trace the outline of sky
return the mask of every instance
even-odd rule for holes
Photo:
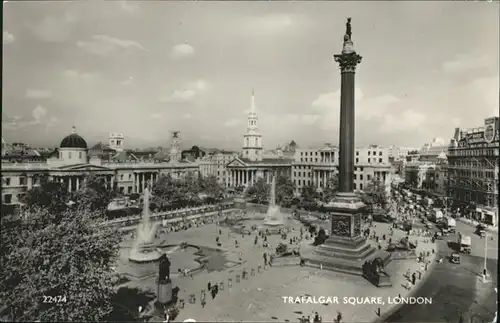
[[[455,127],[478,127],[484,123],[484,119],[499,114],[499,3],[450,1],[320,2],[227,1],[167,2],[156,1],[14,2],[3,1],[3,62],[2,137],[7,142],[24,142],[36,147],[55,147],[74,125],[90,145],[107,140],[108,132],[124,132],[126,147],[169,146],[171,131],[180,131],[184,147],[197,146],[237,149],[242,146],[253,88],[264,149],[272,149],[293,139],[301,147],[318,147],[325,143],[338,144],[340,107],[340,71],[332,57],[341,51],[347,16],[352,18],[352,37],[356,51],[364,58],[356,71],[356,146],[369,145],[419,147],[437,137],[447,140],[452,137]]]

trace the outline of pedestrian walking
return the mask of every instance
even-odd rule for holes
[[[340,323],[342,319],[342,313],[339,311],[337,312],[336,323]]]

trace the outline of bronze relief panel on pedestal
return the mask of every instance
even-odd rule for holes
[[[359,214],[355,214],[357,215],[354,215],[354,220],[353,218],[354,224],[354,236],[356,237],[360,235],[361,235],[361,216]]]
[[[350,226],[351,217],[347,216],[331,215],[331,235],[334,235],[344,237],[351,237]]]

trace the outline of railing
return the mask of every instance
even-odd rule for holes
[[[112,162],[114,163],[108,162],[103,162],[99,165],[110,168],[197,168],[200,166],[195,163],[191,164],[187,163],[170,163],[162,162],[164,163],[152,162],[146,162],[140,161],[138,162],[128,162],[120,163]]]
[[[1,165],[3,171],[8,170],[20,170],[39,169],[48,169],[49,165],[46,163],[5,163],[4,161]]]
[[[219,205],[209,205],[191,208],[185,208],[173,210],[162,212],[150,213],[150,221],[158,221],[160,220],[177,218],[181,219],[185,217],[212,212],[221,211],[227,210],[233,207],[233,203],[227,203]],[[142,214],[127,217],[119,218],[103,222],[106,225],[113,226],[117,225],[120,226],[132,226],[138,224],[142,218]]]
[[[104,162],[102,163],[96,164],[96,167],[100,165],[106,167],[114,169],[125,168],[174,168],[172,169],[198,168],[198,164],[170,163],[141,162],[136,162],[114,163]],[[39,170],[48,169],[53,166],[47,163],[20,163],[3,162],[1,165],[3,171],[16,170]],[[60,165],[66,165],[65,163]]]
[[[302,165],[323,166],[335,167],[339,167],[339,162],[323,161],[314,162],[310,161],[298,161],[294,160],[291,165],[298,165],[298,166]],[[354,167],[390,167],[392,166],[389,162],[385,163],[371,163],[365,162],[367,163],[355,163]]]

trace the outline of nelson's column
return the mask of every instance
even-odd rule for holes
[[[386,264],[390,258],[389,252],[378,251],[365,240],[361,231],[361,216],[364,210],[365,206],[353,191],[355,142],[355,68],[363,58],[355,52],[352,39],[351,18],[347,18],[342,54],[334,55],[334,59],[339,65],[341,72],[340,128],[339,135],[339,187],[338,192],[334,199],[325,206],[326,210],[330,217],[330,235],[323,245],[318,246],[313,252],[303,257],[306,263],[317,265],[321,264],[322,268],[362,275],[362,268],[365,261],[378,258]]]

